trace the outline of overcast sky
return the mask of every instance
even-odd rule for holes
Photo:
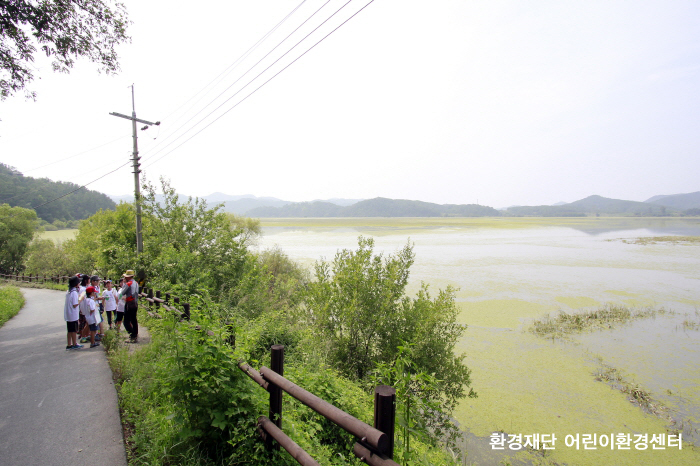
[[[85,184],[127,162],[132,149],[131,122],[109,115],[110,111],[131,114],[131,83],[135,85],[137,118],[163,123],[138,134],[146,179],[168,178],[179,193],[201,196],[216,192],[270,196],[293,201],[333,198],[372,198],[377,196],[443,203],[478,203],[495,207],[571,202],[592,195],[641,201],[655,195],[700,191],[700,1],[457,1],[377,0],[241,103],[244,98],[368,2],[354,0],[258,78],[248,83],[346,2],[331,0],[291,37],[266,56],[326,0],[211,1],[124,1],[131,18],[132,43],[118,47],[122,70],[118,76],[99,75],[94,64],[82,60],[69,75],[52,73],[49,62],[38,58],[32,90],[37,92],[36,103],[17,96],[0,103],[0,161],[16,167],[26,175]],[[133,177],[128,166],[88,186],[112,195],[133,193]],[[302,2],[302,6],[242,61],[236,61]]]

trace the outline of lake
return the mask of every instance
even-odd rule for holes
[[[465,219],[416,219],[356,218],[352,219],[264,219],[260,250],[278,245],[289,257],[309,267],[320,258],[331,260],[340,248],[356,249],[358,235],[375,237],[375,252],[392,253],[411,241],[417,259],[411,271],[410,294],[424,281],[434,290],[450,285],[458,287],[457,300],[461,310],[460,321],[469,326],[457,348],[472,371],[473,387],[480,397],[463,401],[455,417],[466,432],[467,464],[574,464],[579,465],[700,464],[700,453],[685,442],[682,447],[642,448],[641,436],[628,450],[599,446],[594,449],[565,445],[578,434],[649,436],[681,431],[685,440],[698,443],[700,434],[700,241],[673,241],[671,237],[700,237],[700,218],[578,218],[556,219],[509,218]],[[544,339],[526,331],[533,319],[563,311],[569,313],[595,309],[608,304],[665,309],[666,313],[603,331],[575,335],[568,341]],[[489,445],[489,436],[497,430],[512,435],[555,434],[555,449],[536,453],[510,450],[494,451]],[[594,376],[603,367],[618,369],[628,386],[649,391],[661,414],[652,415],[628,400],[629,396]]]

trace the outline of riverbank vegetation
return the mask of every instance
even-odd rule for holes
[[[397,390],[397,442],[395,452],[402,464],[449,464],[460,459],[454,444],[458,434],[452,412],[460,398],[476,396],[462,355],[455,354],[454,345],[467,326],[457,324],[453,289],[433,290],[425,283],[415,297],[406,296],[405,290],[414,256],[410,242],[394,254],[375,254],[373,239],[359,237],[357,250],[341,250],[331,262],[320,261],[311,273],[296,264],[277,248],[253,254],[247,247],[259,232],[259,224],[226,215],[196,199],[182,202],[167,182],[161,182],[165,200],[157,203],[155,186],[145,185],[143,207],[144,252],[135,257],[134,206],[122,203],[113,211],[102,211],[83,221],[75,238],[58,245],[37,241],[27,263],[32,268],[83,270],[114,278],[130,268],[141,272],[149,287],[176,295],[191,305],[191,322],[180,322],[171,316],[153,320],[140,310],[140,319],[148,328],[152,342],[136,351],[129,351],[111,334],[104,339],[118,390],[132,465],[296,464],[286,452],[268,452],[256,431],[257,417],[267,414],[267,394],[236,367],[239,360],[269,367],[269,347],[274,344],[285,345],[285,377],[367,423],[373,420],[372,390],[376,384],[393,384]],[[285,395],[282,429],[322,464],[360,464],[352,453],[353,437]],[[228,343],[235,334],[235,347]]]
[[[25,302],[24,297],[19,289],[13,286],[0,286],[0,327],[2,327],[6,322],[17,314],[23,306]]]

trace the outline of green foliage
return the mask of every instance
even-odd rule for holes
[[[404,295],[414,257],[412,247],[409,243],[394,255],[385,256],[373,254],[374,241],[360,236],[357,251],[345,250],[338,252],[332,264],[321,262],[316,264],[316,282],[309,284],[307,295],[308,317],[321,338],[330,343],[329,362],[346,376],[359,380],[366,378],[376,366],[384,384],[399,385],[408,406],[404,423],[406,447],[410,436],[424,436],[423,441],[435,445],[440,441],[449,441],[455,437],[456,431],[450,417],[459,400],[465,396],[475,397],[476,393],[470,388],[470,370],[463,363],[464,355],[455,355],[454,351],[456,343],[467,327],[456,322],[458,313],[454,300],[454,288],[439,290],[436,298],[432,298],[425,283],[414,299]],[[411,401],[416,408],[410,411]],[[407,343],[411,349],[405,350]]]
[[[179,202],[179,196],[166,180],[161,179],[161,187],[165,197],[163,203],[157,202],[155,187],[146,183],[144,187],[143,207],[144,219],[144,253],[141,265],[148,268],[147,275],[152,279],[163,283],[180,284],[193,293],[205,287],[215,299],[229,291],[239,282],[245,270],[247,251],[241,239],[242,229],[234,228],[226,214],[219,212],[217,208],[209,209],[204,200],[190,198],[184,203]]]
[[[115,209],[115,203],[106,195],[93,190],[81,189],[70,195],[44,205],[48,201],[59,197],[80,187],[73,183],[52,181],[46,178],[37,179],[24,176],[14,168],[4,164],[0,164],[0,192],[4,193],[0,202],[6,202],[10,205],[28,208],[35,208],[37,217],[51,224],[57,220],[65,222],[65,225],[74,228],[76,221],[87,218],[102,209]]]
[[[373,385],[389,385],[396,389],[396,411],[395,460],[405,466],[412,464],[435,464],[434,456],[442,457],[441,464],[446,464],[450,459],[440,447],[441,440],[454,448],[459,431],[450,418],[451,410],[444,402],[441,382],[432,374],[417,371],[417,366],[414,362],[414,346],[400,346],[398,355],[391,365],[380,363],[372,377]]]
[[[316,282],[309,284],[306,304],[309,310],[310,319],[324,338],[330,342],[332,364],[348,377],[364,379],[378,363],[392,364],[399,353],[398,348],[405,342],[415,345],[412,355],[413,364],[420,370],[435,372],[448,403],[452,406],[465,394],[465,388],[470,385],[469,370],[462,362],[463,356],[454,356],[454,346],[466,327],[457,323],[457,311],[454,301],[454,288],[439,291],[436,298],[432,299],[424,283],[415,299],[404,295],[414,257],[412,247],[409,243],[394,256],[373,255],[374,241],[370,238],[359,237],[357,251],[345,250],[338,252],[332,264],[321,262],[316,264]]]
[[[10,286],[0,286],[0,327],[2,327],[8,320],[16,315],[24,305],[25,301],[24,297],[18,287]]]
[[[401,301],[408,281],[409,269],[414,259],[412,248],[409,244],[399,251],[396,256],[373,256],[374,239],[359,237],[357,251],[343,250],[337,253],[332,265],[322,261],[317,263],[315,268],[316,282],[310,284],[306,301],[312,321],[323,336],[331,342],[333,363],[347,376],[362,380],[373,368],[377,362],[387,362],[392,360],[397,350],[387,347],[381,339],[390,334],[394,322],[401,318]]]
[[[74,240],[64,241],[63,246],[70,258],[72,267],[77,271],[87,273],[98,272],[103,275],[114,277],[120,276],[127,269],[134,268],[136,254],[135,211],[131,204],[120,203],[115,210],[102,210],[82,221]]]
[[[29,245],[27,253],[26,266],[26,272],[31,275],[52,276],[66,276],[73,275],[76,269],[73,265],[70,257],[62,244],[56,244],[54,241],[46,239],[35,239]]]
[[[238,216],[232,213],[225,213],[229,220],[234,230],[241,230],[240,240],[242,244],[247,246],[255,244],[257,240],[262,234],[262,227],[259,219],[242,216]]]
[[[283,429],[290,432],[296,441],[315,458],[345,458],[347,463],[339,461],[335,464],[359,463],[352,453],[353,446],[356,440],[353,436],[327,419],[289,396],[285,396],[283,410]],[[329,367],[314,367],[310,365],[297,365],[285,368],[285,377],[315,395],[362,421],[372,426],[373,408],[373,398],[357,384],[343,377]]]
[[[288,309],[292,309],[300,303],[303,297],[301,292],[309,281],[308,272],[292,261],[278,247],[264,251],[257,256],[249,255],[244,266],[244,273],[236,287],[232,287],[222,300],[235,311],[238,316],[245,319],[255,319],[266,312]]]
[[[39,46],[42,54],[53,58],[52,66],[54,71],[66,73],[73,67],[75,58],[82,57],[99,64],[100,70],[114,74],[119,68],[115,46],[130,40],[126,33],[126,28],[129,23],[124,6],[119,3],[111,5],[109,0],[58,1],[52,0],[37,2],[22,0],[15,0],[10,2],[0,1],[0,101],[24,89],[33,80],[34,56]],[[35,98],[35,93],[25,91],[26,98]]]
[[[14,274],[22,271],[24,257],[30,242],[33,238],[37,222],[36,212],[19,207],[10,207],[7,203],[0,205],[0,273],[7,274]]]

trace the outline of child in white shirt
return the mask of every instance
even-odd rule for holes
[[[99,343],[95,341],[95,337],[102,319],[95,303],[95,297],[97,296],[97,292],[93,286],[88,286],[86,290],[86,306],[88,310],[86,315],[86,319],[90,330],[90,341],[91,343],[90,348],[99,347]]]

